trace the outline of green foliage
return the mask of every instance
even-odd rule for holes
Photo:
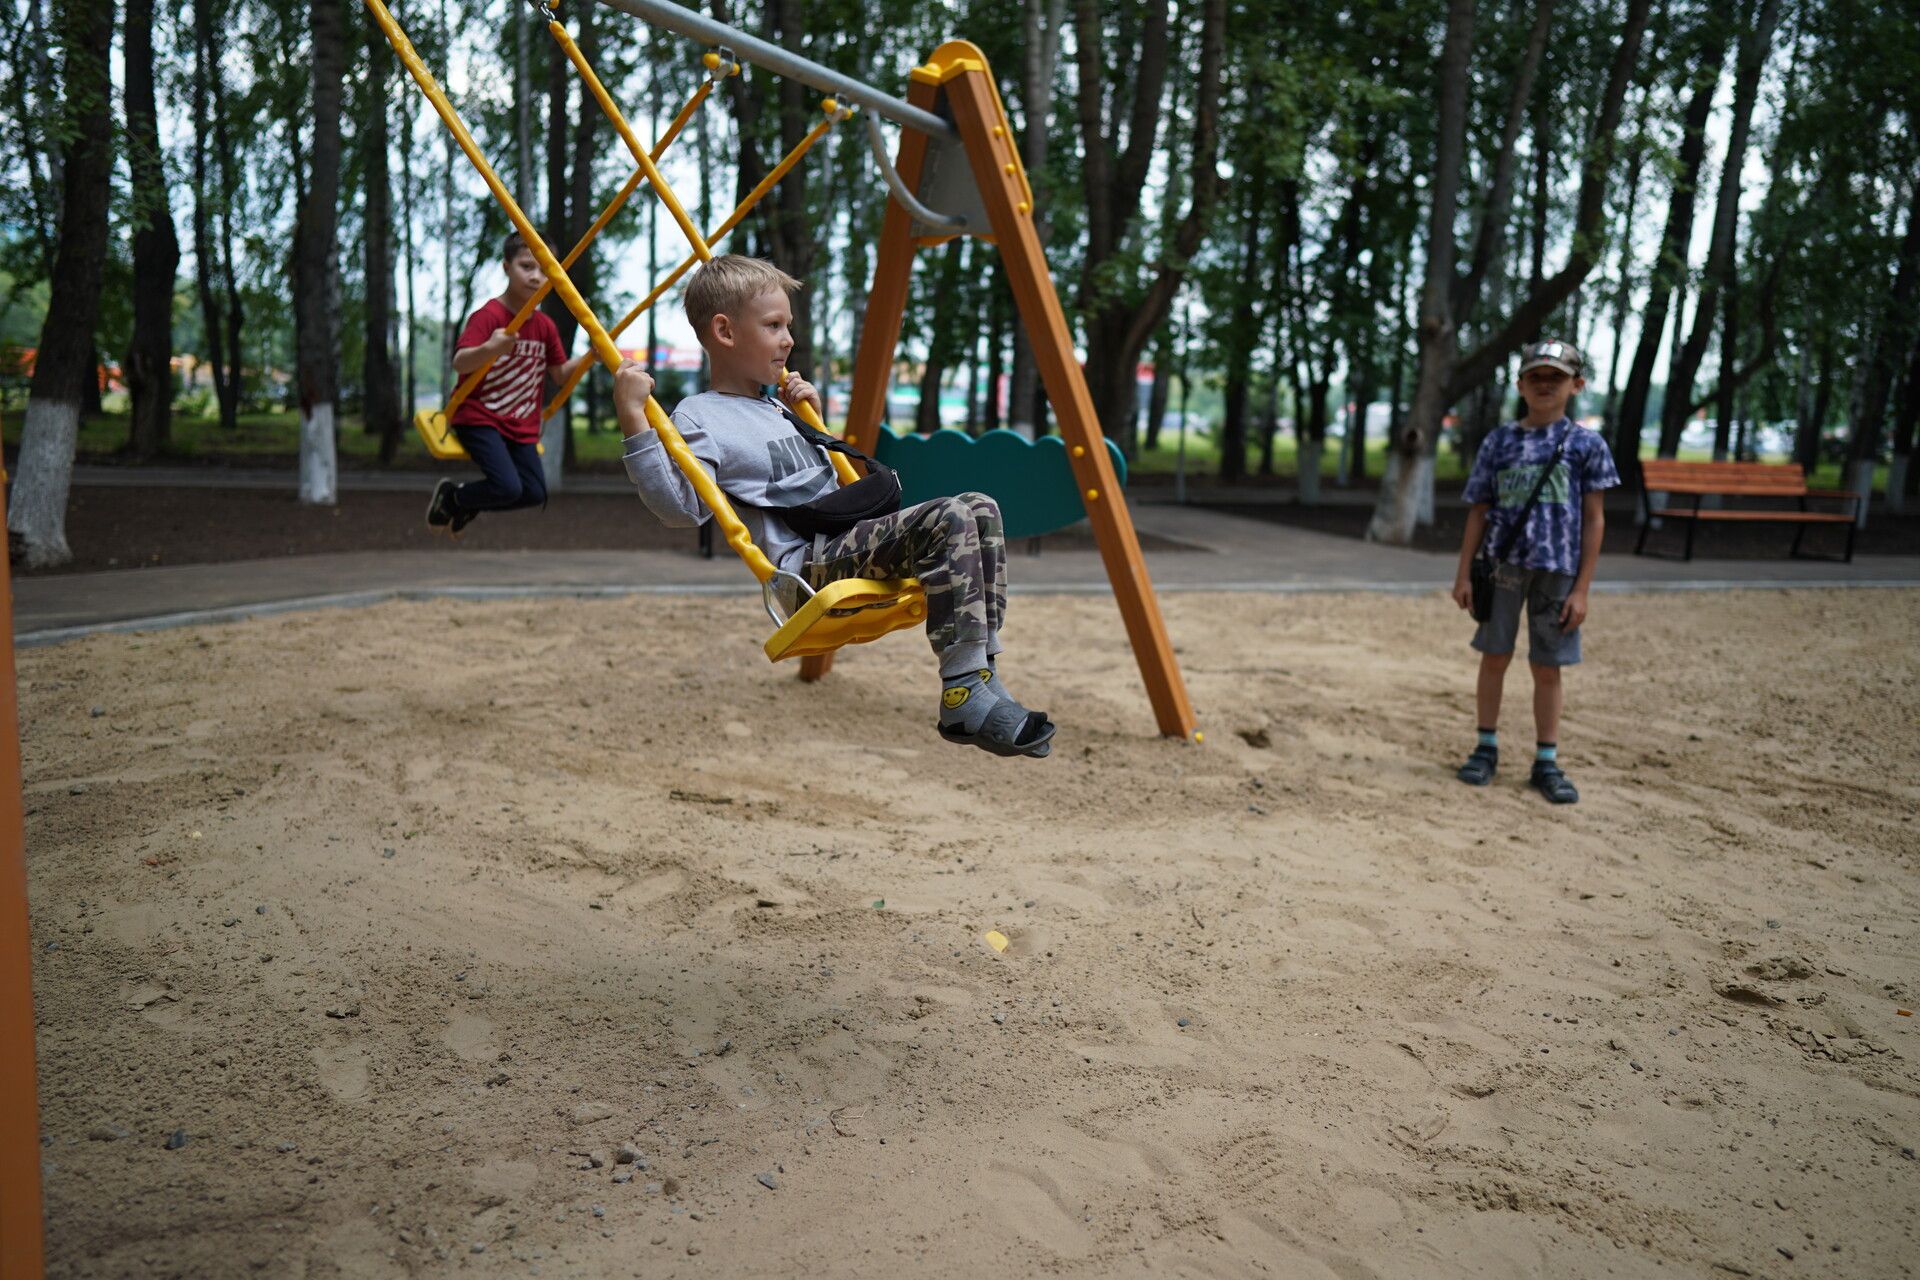
[[[1157,13],[1167,13],[1167,85],[1139,119],[1154,133],[1145,190],[1091,270],[1076,49],[1084,33],[1068,2],[1053,81],[1031,103],[1023,75],[1030,0],[729,0],[729,21],[767,37],[779,12],[805,56],[898,95],[909,69],[950,36],[974,40],[994,67],[1017,134],[1048,130],[1048,163],[1029,174],[1050,223],[1049,262],[1084,336],[1091,322],[1148,308],[1163,272],[1184,275],[1160,332],[1189,315],[1196,340],[1181,352],[1248,415],[1305,418],[1330,389],[1370,376],[1380,396],[1397,360],[1408,383],[1432,175],[1442,0],[1304,6],[1261,0],[1230,4],[1219,85],[1199,86],[1201,0],[1122,0],[1091,6],[1102,51],[1095,88],[1109,161],[1134,142],[1131,103],[1147,63],[1141,44]],[[1909,7],[1861,0],[1786,0],[1748,153],[1763,176],[1740,194],[1737,352],[1757,366],[1743,392],[1753,413],[1792,418],[1818,375],[1839,422],[1894,261],[1920,159],[1920,28]],[[225,115],[237,190],[200,193],[231,220],[245,323],[241,356],[255,409],[280,404],[294,346],[288,285],[294,207],[305,185],[311,128],[307,0],[235,0],[217,9]],[[471,272],[506,223],[455,156],[453,199],[443,204],[445,142],[383,44],[369,50],[361,8],[351,2],[338,265],[339,361],[349,405],[357,401],[363,309],[368,90],[376,68],[388,76],[391,181],[410,195],[417,294],[409,344],[423,388],[438,389],[442,309],[465,315]],[[1544,323],[1609,343],[1616,289],[1627,282],[1629,345],[1675,179],[1681,113],[1709,61],[1702,53],[1750,25],[1755,6],[1669,0],[1656,4],[1614,148],[1607,212],[1589,249],[1604,265]],[[1569,257],[1582,172],[1627,0],[1559,8],[1519,139],[1499,276],[1472,321],[1472,342],[1510,314],[1530,283],[1539,220],[1541,270],[1550,276]],[[0,346],[34,346],[58,234],[60,157],[70,118],[49,0],[3,0],[0,16]],[[514,67],[518,32],[528,29],[536,193],[546,184],[548,37],[520,0],[398,0],[395,13],[511,186],[518,177]],[[857,121],[842,127],[810,156],[800,218],[816,245],[808,292],[824,364],[847,370],[886,199]],[[996,256],[977,242],[918,255],[901,356],[910,367],[931,356],[961,377],[1005,308],[1006,284]],[[200,77],[191,4],[155,15],[164,162],[183,251],[174,340],[186,356],[207,350],[193,247],[193,101]],[[1457,237],[1466,257],[1486,208],[1530,11],[1481,2],[1475,24]],[[565,16],[596,24],[600,75],[636,127],[668,118],[700,79],[699,46],[588,3]],[[731,207],[743,140],[769,165],[782,153],[780,78],[757,68],[707,107],[715,218]],[[97,346],[116,361],[130,332],[131,229],[154,212],[131,201],[121,134]],[[1183,258],[1172,236],[1193,195],[1192,152],[1202,89],[1219,89],[1219,198],[1198,247]],[[619,257],[643,251],[644,193],[603,234],[594,254],[600,281]],[[595,212],[632,170],[623,146],[599,125],[590,188]],[[770,201],[732,244],[759,253],[773,243]],[[1711,150],[1698,197],[1697,226],[1710,222],[1719,172]],[[568,120],[594,111],[569,79]],[[1716,341],[1694,394],[1721,376]],[[403,111],[417,117],[409,151],[398,127]],[[609,286],[596,295],[612,310],[630,303]],[[1154,338],[1147,351],[1171,359],[1177,344]],[[800,95],[811,125],[819,94]],[[1699,261],[1685,283],[1697,298]]]

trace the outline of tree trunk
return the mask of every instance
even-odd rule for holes
[[[1483,326],[1486,335],[1475,349],[1459,359],[1440,391],[1442,409],[1498,371],[1521,341],[1538,332],[1542,323],[1573,295],[1599,260],[1608,185],[1626,93],[1638,66],[1641,42],[1648,20],[1651,0],[1627,0],[1624,24],[1595,117],[1585,155],[1568,262],[1556,275],[1540,282],[1500,326]]]
[[[1916,331],[1914,311],[1916,295],[1920,295],[1920,179],[1915,179],[1892,290],[1880,305],[1863,352],[1864,366],[1849,415],[1851,432],[1844,486],[1865,493],[1870,486],[1872,470],[1879,460],[1887,405],[1897,373],[1896,364],[1906,353]]]
[[[344,18],[341,0],[310,0],[312,43],[313,127],[309,182],[299,208],[294,235],[294,298],[296,322],[298,400],[300,417],[300,499],[307,504],[332,505],[337,501],[336,421],[338,392],[337,212],[340,176],[342,86],[345,56]]]
[[[945,374],[956,354],[953,319],[960,294],[960,285],[969,241],[963,237],[948,242],[939,265],[939,281],[933,314],[929,319],[928,349],[920,384],[920,399],[915,418],[915,432],[929,434],[941,428],[939,400]]]
[[[1920,331],[1912,336],[1909,356],[1897,406],[1892,446],[1893,455],[1886,494],[1888,510],[1899,513],[1908,509],[1920,480],[1912,465],[1917,431],[1920,427]]]
[[[1713,461],[1725,461],[1728,457],[1735,412],[1735,395],[1736,385],[1733,373],[1738,361],[1738,281],[1728,281],[1722,300],[1721,331],[1721,373],[1717,398]]]
[[[227,358],[226,384],[219,398],[222,431],[238,431],[238,415],[244,388],[243,328],[245,316],[235,264],[234,231],[235,205],[239,189],[223,77],[212,71],[219,58],[219,44],[209,23],[208,55],[214,144],[219,158],[221,193],[218,215],[220,274],[224,289],[226,335],[223,349]]]
[[[404,284],[405,310],[403,377],[402,431],[417,409],[417,339],[419,331],[414,280],[414,183],[412,179],[414,158],[413,111],[403,109],[400,114],[401,190],[401,278]],[[402,86],[403,101],[408,91]]]
[[[131,395],[130,449],[137,458],[148,458],[164,449],[170,439],[172,312],[179,248],[172,221],[157,124],[152,28],[153,0],[128,0],[124,44],[127,135],[135,228],[133,240],[133,333],[124,371]]]
[[[1419,374],[1410,410],[1391,446],[1377,504],[1367,531],[1367,539],[1399,545],[1410,544],[1425,495],[1431,490],[1434,451],[1446,403],[1446,382],[1453,368],[1457,340],[1450,302],[1456,247],[1454,224],[1464,145],[1474,12],[1472,0],[1449,0],[1446,31],[1437,71],[1438,87],[1436,153],[1432,179],[1426,267],[1419,322]]]
[[[1717,194],[1715,221],[1692,330],[1669,374],[1663,406],[1660,457],[1673,457],[1693,401],[1693,386],[1712,334],[1719,323],[1720,292],[1732,287],[1736,273],[1735,252],[1745,151],[1763,69],[1769,54],[1780,5],[1779,0],[1763,0],[1754,28],[1741,40],[1727,151]]]
[[[514,131],[516,155],[515,180],[515,201],[524,211],[533,209],[535,178],[532,139],[532,111],[533,101],[530,41],[533,16],[510,5],[507,20],[514,26]]]
[[[1226,367],[1220,447],[1220,482],[1234,485],[1245,477],[1249,394],[1253,350],[1260,340],[1256,316],[1262,224],[1272,184],[1266,166],[1258,166],[1247,177],[1247,202],[1244,214],[1240,282],[1236,290],[1230,330],[1226,336]]]
[[[1170,396],[1172,352],[1172,325],[1163,325],[1157,339],[1154,363],[1154,377],[1150,388],[1144,444],[1145,451],[1150,453],[1157,450]]]
[[[569,118],[567,109],[571,65],[558,43],[549,41],[548,45],[546,154],[547,214],[544,235],[550,245],[562,245],[562,255],[572,246],[567,237],[571,224],[568,202],[570,191],[567,174]],[[558,329],[562,349],[571,352],[576,321],[556,290],[548,294],[541,306]],[[589,96],[583,92],[583,109],[596,109]],[[550,442],[546,448],[550,454],[554,450]],[[576,266],[584,265],[584,258]]]
[[[391,67],[388,44],[369,16],[366,25],[368,59],[367,110],[363,148],[365,171],[365,224],[363,228],[365,285],[363,367],[365,431],[380,436],[380,462],[391,464],[398,450],[403,425],[395,360],[394,277],[391,194],[389,178],[388,83]]]
[[[1602,413],[1602,438],[1617,438],[1615,423],[1619,388],[1618,375],[1631,298],[1634,260],[1633,230],[1645,155],[1645,110],[1635,136],[1635,150],[1630,165],[1627,197],[1623,207],[1619,257],[1619,275],[1613,303],[1613,344],[1607,372],[1607,386]],[[1635,456],[1638,451],[1637,436],[1633,442]]]
[[[1364,456],[1368,414],[1377,376],[1373,346],[1374,337],[1370,329],[1356,336],[1351,349],[1357,353],[1346,388],[1351,405],[1338,460],[1336,483],[1342,488],[1350,487],[1361,467]]]
[[[42,329],[8,508],[8,528],[23,542],[25,565],[32,569],[56,567],[71,559],[64,523],[78,428],[88,382],[98,383],[94,338],[107,244],[111,170],[111,86],[107,61],[115,24],[113,0],[71,0],[58,12],[60,41],[63,49],[69,133],[60,165],[64,174],[59,239],[51,273],[48,309]]]
[[[1131,94],[1120,91],[1104,61],[1100,6],[1093,0],[1076,0],[1076,38],[1079,73],[1079,119],[1083,145],[1082,182],[1086,199],[1087,245],[1083,260],[1080,298],[1086,321],[1087,370],[1095,411],[1107,436],[1123,439],[1137,412],[1134,371],[1147,342],[1166,315],[1208,227],[1221,184],[1217,167],[1218,113],[1226,28],[1226,0],[1203,0],[1199,65],[1193,87],[1194,134],[1188,147],[1190,194],[1188,208],[1140,290],[1113,288],[1111,263],[1131,250],[1129,232],[1141,211],[1143,190],[1153,157],[1171,44],[1167,8],[1150,5],[1137,43]],[[1113,154],[1122,133],[1103,96],[1113,86],[1111,111],[1127,113],[1125,148]],[[1130,270],[1124,273],[1128,285],[1140,283]]]
[[[1005,370],[1005,333],[1010,297],[1003,273],[996,268],[992,273],[988,304],[989,318],[987,340],[988,346],[982,426],[985,431],[1000,429],[1004,421],[1001,403],[1002,382]]]
[[[789,171],[772,194],[772,215],[767,222],[773,259],[785,270],[803,281],[811,278],[818,248],[808,207],[808,165],[802,164]],[[777,101],[782,155],[799,144],[812,126],[806,85],[787,75],[778,80]],[[793,347],[789,367],[817,379],[813,331],[813,289],[802,289],[791,298]],[[767,0],[767,19],[778,45],[794,54],[804,54],[804,6],[797,0]]]
[[[50,278],[57,252],[59,215],[64,189],[64,163],[58,129],[62,116],[59,89],[54,77],[51,54],[53,41],[48,37],[42,0],[27,0],[23,51],[29,66],[25,77],[32,86],[32,104],[29,108],[24,93],[21,98],[22,150],[28,172],[28,184],[32,194],[33,237],[37,244],[39,277]]]
[[[1727,27],[1716,21],[1705,51],[1692,65],[1694,88],[1683,118],[1681,142],[1665,230],[1654,260],[1639,340],[1614,424],[1612,449],[1622,480],[1630,489],[1639,486],[1640,438],[1645,425],[1653,369],[1661,351],[1671,307],[1676,307],[1676,291],[1685,277],[1695,211],[1697,185],[1705,154],[1705,131],[1719,82],[1727,44]],[[1674,327],[1677,334],[1681,325],[1676,317]]]
[[[1022,10],[1023,35],[1022,104],[1025,120],[1020,144],[1023,164],[1034,190],[1033,220],[1036,234],[1043,249],[1050,239],[1051,227],[1046,175],[1053,80],[1058,59],[1059,35],[1064,20],[1065,0],[1026,0]],[[1013,329],[1013,357],[1008,392],[1009,427],[1026,438],[1034,439],[1038,417],[1033,409],[1043,395],[1026,325],[1016,317]]]
[[[205,334],[206,352],[216,395],[221,432],[236,431],[241,386],[241,337],[244,315],[233,267],[234,162],[227,123],[218,29],[212,20],[211,0],[194,0],[195,56],[193,118],[194,211],[193,230],[197,288]],[[218,190],[214,190],[208,162],[210,150],[220,173]]]

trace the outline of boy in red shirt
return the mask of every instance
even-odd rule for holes
[[[581,363],[591,358],[590,350],[568,361],[553,320],[536,309],[515,334],[505,328],[522,305],[547,282],[544,271],[518,234],[509,234],[502,249],[507,288],[471,315],[457,341],[452,367],[461,378],[492,360],[486,376],[453,414],[452,429],[485,478],[463,484],[444,478],[435,487],[426,516],[428,527],[458,536],[478,513],[544,505],[547,494],[538,448],[544,392],[548,381],[563,383]]]

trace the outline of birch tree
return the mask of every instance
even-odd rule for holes
[[[332,505],[337,501],[338,301],[336,256],[337,210],[340,185],[342,88],[345,58],[345,29],[342,0],[310,0],[312,83],[312,139],[308,180],[297,218],[294,237],[294,295],[300,445],[299,490],[302,503]]]
[[[107,244],[111,167],[111,88],[108,65],[115,16],[112,0],[70,0],[58,12],[68,139],[62,153],[62,196],[58,244],[51,272],[50,302],[42,329],[8,511],[8,528],[22,541],[25,564],[31,569],[56,567],[72,559],[65,532],[65,516],[82,407],[88,380],[99,378],[93,341]]]

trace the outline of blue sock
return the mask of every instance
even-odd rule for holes
[[[1478,736],[1477,746],[1490,748],[1497,750],[1498,746],[1496,729],[1480,728],[1477,730]]]
[[[1543,762],[1554,763],[1557,759],[1557,743],[1537,742],[1536,762]]]

